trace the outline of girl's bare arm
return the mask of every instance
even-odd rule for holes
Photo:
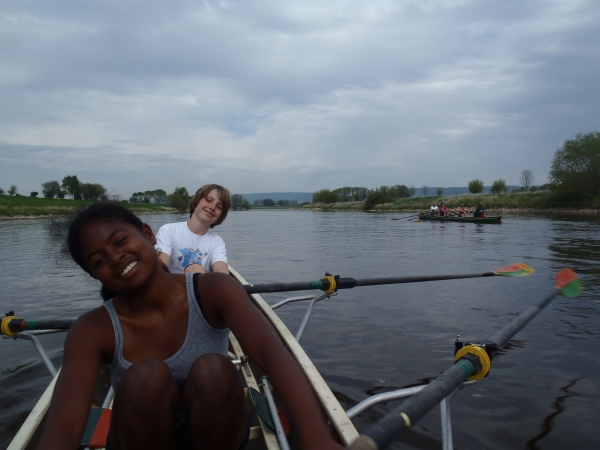
[[[284,347],[278,335],[268,320],[251,302],[243,287],[228,275],[214,273],[199,277],[199,287],[207,318],[212,326],[228,326],[249,355],[267,375],[278,394],[290,410],[291,416],[301,436],[302,448],[342,448],[333,439],[327,426],[316,397],[299,365],[292,356]]]
[[[38,450],[55,450],[78,449],[91,406],[97,375],[103,352],[102,348],[106,346],[106,319],[110,328],[110,320],[104,308],[98,308],[85,314],[76,320],[68,334],[65,343],[63,364],[56,384],[43,433],[37,446]]]

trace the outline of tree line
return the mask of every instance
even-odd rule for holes
[[[78,200],[86,200],[91,201],[104,200],[108,198],[107,194],[107,190],[101,183],[81,183],[76,175],[66,175],[63,179],[61,184],[56,180],[45,182],[41,184],[42,188],[42,192],[45,198],[64,198],[68,195],[71,199]],[[37,196],[38,192],[32,192],[31,195],[33,197]]]

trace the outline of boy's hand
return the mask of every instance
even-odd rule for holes
[[[198,273],[202,274],[206,273],[206,269],[200,264],[196,263],[192,263],[185,267],[184,272],[185,273]]]

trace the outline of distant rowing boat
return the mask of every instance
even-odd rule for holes
[[[419,214],[418,220],[428,221],[451,222],[475,223],[490,224],[498,224],[502,223],[501,216],[479,217],[461,217],[439,216],[434,216],[423,214]]]

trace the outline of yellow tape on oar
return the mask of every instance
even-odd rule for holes
[[[531,274],[535,272],[535,269],[525,264],[521,263],[517,263],[512,265],[494,270],[493,272],[495,275],[511,277],[517,277],[526,276]]]
[[[472,353],[479,357],[482,368],[478,373],[467,378],[471,381],[481,379],[488,374],[491,367],[491,362],[489,357],[486,351],[481,347],[476,346],[472,345],[467,345],[458,351],[455,356],[455,363],[457,361],[468,353]]]
[[[0,330],[3,335],[9,336],[13,336],[17,334],[17,333],[10,330],[9,325],[10,321],[11,321],[19,318],[16,316],[5,316],[2,320],[1,324],[0,325]]]
[[[321,280],[325,280],[329,281],[329,287],[327,290],[323,290],[325,294],[330,294],[336,291],[336,282],[334,276],[328,275]]]

